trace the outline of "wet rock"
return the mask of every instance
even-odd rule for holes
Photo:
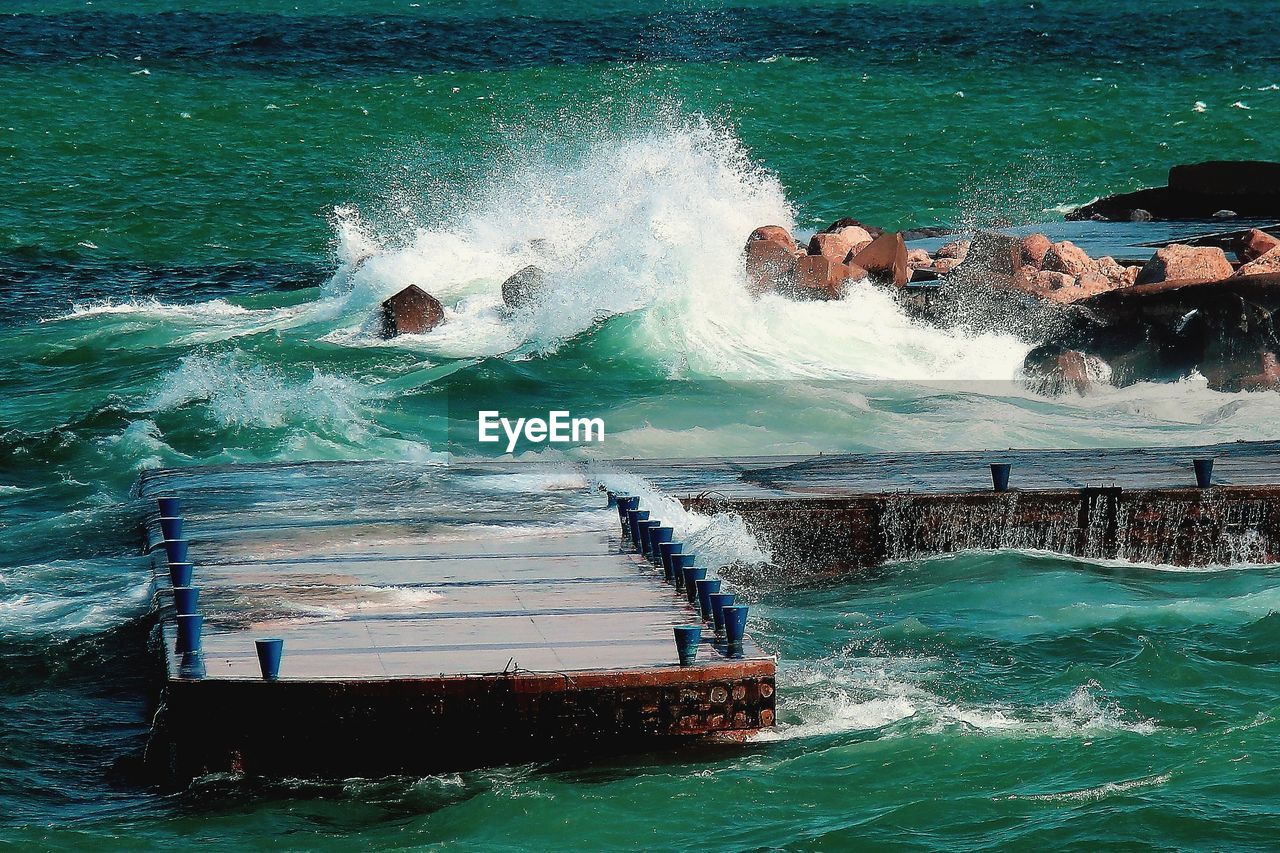
[[[952,257],[938,257],[934,259],[933,267],[936,272],[944,275],[953,271],[961,262],[959,259]]]
[[[1144,284],[1177,280],[1214,280],[1226,278],[1233,274],[1233,270],[1222,249],[1215,247],[1197,247],[1175,244],[1157,250],[1154,256],[1143,266],[1136,279],[1136,284]]]
[[[1241,378],[1239,384],[1240,390],[1247,391],[1260,391],[1280,389],[1280,362],[1274,352],[1267,351],[1260,354],[1261,369],[1258,373],[1246,375]]]
[[[884,229],[863,223],[855,219],[846,217],[838,220],[823,230],[823,233],[831,233],[838,232],[845,228],[854,227],[862,229],[869,235],[867,239],[874,239],[886,233]]]
[[[1043,234],[1036,233],[1022,239],[1020,248],[1022,264],[1037,269],[1044,269],[1044,260],[1046,255],[1053,247],[1053,243]]]
[[[1215,211],[1211,216],[1216,219],[1225,219],[1236,218],[1240,215],[1233,210],[1227,209],[1222,209]]]
[[[834,232],[821,232],[813,236],[808,247],[808,255],[822,255],[833,261],[843,263],[854,253],[872,242],[872,238],[865,229],[858,226],[849,226]]]
[[[799,298],[822,299],[840,299],[846,282],[867,277],[867,271],[856,265],[846,264],[834,261],[822,255],[805,255],[796,259],[791,281],[789,286],[780,286],[779,290],[787,295]]]
[[[382,312],[380,333],[383,338],[391,338],[403,334],[421,334],[432,330],[444,322],[444,310],[442,304],[434,297],[414,284],[410,285],[381,303]]]
[[[502,283],[501,290],[504,304],[510,308],[519,308],[536,300],[545,290],[545,271],[535,265],[529,265],[516,272]]]
[[[1008,287],[1014,274],[1021,266],[1021,245],[1019,240],[1005,235],[993,233],[982,233],[974,237],[964,254],[963,260],[951,275],[971,281],[980,281],[1003,287]]]
[[[1241,265],[1236,271],[1235,276],[1243,276],[1273,273],[1280,273],[1280,245],[1246,264]]]
[[[1132,268],[1132,275],[1128,272],[1129,268],[1121,265],[1112,256],[1103,256],[1096,260],[1097,273],[1107,280],[1114,287],[1128,286],[1137,275],[1138,268]]]
[[[853,265],[862,268],[873,280],[884,283],[890,283],[901,288],[910,280],[911,270],[909,266],[906,246],[900,234],[893,232],[883,234],[852,255],[848,262]]]
[[[1051,245],[1044,255],[1041,268],[1048,271],[1059,272],[1078,278],[1099,272],[1096,262],[1081,249],[1069,241],[1063,241]]]
[[[1028,387],[1038,393],[1048,396],[1058,396],[1069,391],[1083,396],[1091,389],[1099,377],[1105,377],[1109,371],[1105,363],[1096,357],[1075,350],[1050,345],[1034,348],[1024,359],[1024,373]]]
[[[1141,208],[1137,208],[1130,211],[1129,216],[1129,220],[1135,222],[1149,222],[1154,220],[1154,217],[1151,212]]]
[[[749,235],[745,249],[745,265],[748,289],[756,294],[772,291],[791,283],[798,258],[802,255],[788,231],[778,226],[764,226],[755,230]]]
[[[1268,233],[1258,229],[1251,229],[1240,237],[1234,248],[1234,252],[1241,263],[1248,263],[1280,246],[1280,239]]]
[[[935,253],[935,258],[947,258],[959,261],[963,260],[966,256],[971,245],[971,240],[964,239],[948,243],[939,248]]]
[[[925,269],[932,269],[934,260],[925,249],[908,249],[907,258],[908,265],[912,270]]]

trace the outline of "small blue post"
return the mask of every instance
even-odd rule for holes
[[[653,533],[657,528],[661,526],[661,522],[653,519],[641,523],[640,527],[641,545],[641,553],[646,559],[651,559],[651,554],[654,553],[653,537]]]
[[[283,638],[267,638],[265,639],[257,639],[255,642],[262,678],[269,681],[278,680],[283,648]]]
[[[639,527],[640,523],[648,520],[650,513],[646,510],[635,509],[628,512],[629,523],[631,531],[631,539],[633,547],[638,551],[640,547],[640,536]]]
[[[675,557],[681,553],[683,548],[683,544],[676,542],[665,542],[659,544],[659,549],[661,560],[664,570],[665,583],[674,584],[674,575]]]
[[[179,498],[172,496],[156,497],[160,517],[181,517],[182,513]]]
[[[189,562],[180,562],[178,563],[169,563],[168,566],[171,585],[174,588],[191,586],[193,575],[193,564]]]
[[[193,615],[197,612],[197,604],[199,596],[199,589],[191,586],[178,586],[173,589],[176,614],[180,616]]]
[[[196,614],[176,615],[177,634],[176,651],[180,653],[189,653],[202,651],[202,630],[203,616]]]
[[[1205,489],[1211,487],[1212,483],[1212,474],[1214,462],[1214,458],[1194,459],[1193,464],[1198,488]]]
[[[192,679],[204,678],[206,674],[206,669],[202,652],[197,651],[183,653],[179,665],[179,676],[183,678]]]
[[[749,607],[745,605],[728,605],[723,610],[723,617],[725,624],[727,652],[732,656],[741,656]]]
[[[631,540],[631,526],[629,516],[630,511],[638,509],[639,501],[639,497],[629,496],[619,496],[617,505],[622,533],[623,538],[627,540]]]
[[[650,533],[650,554],[651,562],[656,566],[662,566],[661,549],[662,544],[672,541],[673,535],[673,527],[659,525]]]
[[[183,518],[179,517],[166,517],[162,516],[159,520],[163,539],[168,540],[181,540],[183,537]]]
[[[162,544],[166,553],[167,562],[171,563],[183,563],[188,561],[188,541],[183,539],[165,540]]]
[[[685,592],[689,603],[697,605],[698,595],[696,585],[698,581],[705,579],[707,574],[706,567],[689,566],[684,569]]]
[[[690,666],[694,664],[701,639],[702,626],[676,626],[674,630],[675,638],[679,660],[681,666]]]
[[[993,490],[996,492],[1004,492],[1008,490],[1011,463],[991,463],[990,467],[993,484]]]
[[[709,595],[715,633],[718,636],[724,634],[725,628],[723,614],[723,608],[733,604],[736,596],[732,593],[716,592]]]
[[[720,591],[721,583],[721,579],[706,579],[696,580],[697,595],[701,615],[704,621],[710,621],[712,618],[710,599],[710,595]]]
[[[696,560],[696,555],[680,552],[672,554],[672,572],[675,589],[682,593],[685,589],[685,569],[693,567]]]

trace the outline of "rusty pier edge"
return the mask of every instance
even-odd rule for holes
[[[522,674],[386,680],[298,681],[169,680],[147,755],[154,769],[175,782],[217,771],[269,776],[345,777],[435,773],[557,759],[575,759],[686,745],[716,735],[739,738],[773,723],[775,702],[773,661],[742,661],[680,669],[605,671],[564,675]]]

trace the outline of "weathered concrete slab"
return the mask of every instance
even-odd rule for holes
[[[491,465],[452,467],[321,464],[229,467],[147,473],[140,483],[141,496],[179,495],[205,624],[202,641],[204,670],[199,676],[181,665],[157,513],[151,509],[144,520],[144,545],[152,555],[160,619],[157,637],[168,683],[152,757],[180,777],[213,770],[336,775],[352,773],[419,772],[556,756],[584,749],[606,751],[711,734],[747,733],[773,724],[773,659],[749,640],[732,658],[706,638],[693,667],[679,667],[672,628],[701,619],[648,562],[621,548],[616,512],[575,473],[568,488],[528,490],[518,477],[532,470]],[[283,637],[285,651],[278,682],[262,681],[253,640],[265,637]],[[315,739],[364,746],[335,750],[327,763],[309,752]],[[398,724],[435,745],[405,745],[392,736]],[[520,698],[531,692],[544,698],[531,704]]]

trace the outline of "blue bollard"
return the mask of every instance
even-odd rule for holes
[[[166,517],[162,516],[159,520],[163,538],[165,540],[181,540],[183,537],[183,519],[180,517]]]
[[[990,466],[994,492],[1004,492],[1008,490],[1009,479],[1011,467],[1011,463],[991,463]]]
[[[623,539],[631,540],[631,527],[628,512],[638,509],[639,501],[639,497],[629,496],[619,496],[617,506]]]
[[[661,560],[664,570],[665,583],[674,584],[675,580],[674,575],[675,557],[682,552],[683,547],[682,543],[672,542],[659,543],[659,549]]]
[[[1214,461],[1211,457],[1206,459],[1197,459],[1193,460],[1193,464],[1198,487],[1202,489],[1209,488],[1212,484],[1212,474]]]
[[[194,615],[197,611],[197,605],[199,594],[199,588],[188,586],[178,586],[173,589],[175,610],[178,615]]]
[[[255,642],[262,678],[269,681],[278,680],[283,648],[283,639],[277,638],[257,639]]]
[[[661,549],[662,544],[671,542],[673,537],[673,528],[666,526],[658,526],[650,533],[650,554],[651,562],[656,566],[662,566]]]
[[[636,509],[628,512],[628,517],[631,534],[631,540],[633,548],[638,551],[640,547],[640,537],[639,526],[641,522],[647,521],[650,515],[649,511],[645,510]]]
[[[166,554],[167,562],[171,563],[183,563],[188,561],[188,541],[183,539],[167,540],[162,542]]]
[[[191,586],[193,575],[193,564],[189,562],[181,562],[179,563],[170,563],[168,566],[171,585],[174,588]]]
[[[156,497],[160,517],[180,517],[182,514],[180,502],[178,498],[173,496]]]
[[[202,628],[203,616],[196,614],[176,615],[177,635],[176,652],[181,653],[190,653],[202,651]]]
[[[701,639],[702,626],[676,626],[674,630],[675,638],[679,660],[681,666],[689,666],[694,664]]]
[[[721,580],[717,579],[704,579],[695,581],[700,612],[704,621],[710,621],[712,618],[710,599],[710,594],[720,592]]]
[[[696,554],[678,553],[673,553],[671,557],[672,563],[672,572],[675,589],[680,592],[685,591],[685,569],[693,567],[696,560]]]
[[[641,555],[650,560],[653,552],[653,542],[652,537],[653,531],[661,525],[660,521],[650,519],[650,520],[643,522],[639,525],[640,531]]]
[[[685,591],[688,601],[696,606],[697,602],[697,594],[696,583],[706,578],[707,571],[706,567],[689,566],[684,569],[684,575]]]
[[[200,679],[205,677],[206,671],[203,654],[199,651],[183,653],[179,665],[179,677],[189,679]]]
[[[745,605],[728,605],[723,610],[723,616],[725,624],[727,652],[731,655],[741,655],[749,607]]]
[[[735,597],[734,593],[714,592],[709,597],[715,633],[718,636],[723,634],[725,630],[723,611],[724,607],[733,605]]]

